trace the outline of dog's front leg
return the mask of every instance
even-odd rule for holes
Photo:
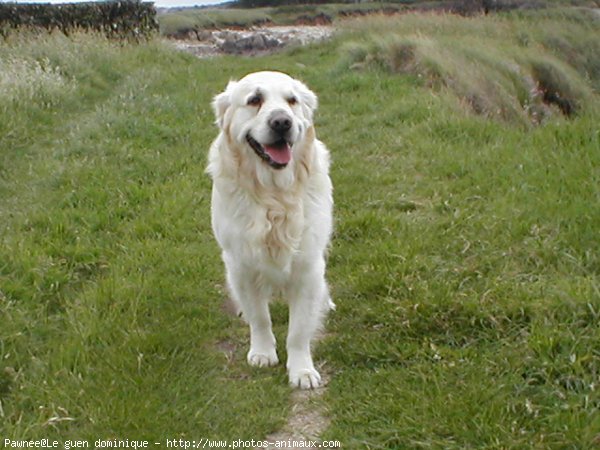
[[[257,274],[253,275],[250,267],[241,267],[234,258],[230,258],[224,255],[227,271],[227,277],[230,290],[235,302],[241,308],[242,316],[250,328],[250,349],[247,355],[247,360],[250,365],[259,367],[275,365],[279,362],[276,351],[276,340],[272,330],[272,326],[269,308],[270,291],[258,288],[256,281]]]
[[[304,389],[317,388],[321,383],[321,376],[315,368],[311,353],[311,342],[316,332],[320,328],[323,317],[329,308],[329,300],[328,289],[324,277],[324,263],[320,264],[316,263],[316,267],[305,267],[306,271],[301,271],[302,275],[300,280],[288,291],[289,313],[289,327],[287,341],[287,350],[288,354],[287,365],[289,381],[292,386]]]
[[[245,299],[254,304],[249,308],[243,308],[243,315],[250,327],[250,349],[247,356],[248,363],[253,366],[263,367],[276,365],[279,362],[276,351],[276,341],[272,331],[272,327],[269,309],[269,304],[268,299],[262,298]]]

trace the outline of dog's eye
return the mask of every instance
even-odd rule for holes
[[[292,106],[296,104],[297,104],[297,98],[293,96],[287,99],[288,104]]]
[[[263,100],[261,95],[254,95],[248,99],[247,104],[251,106],[259,106],[261,105]]]

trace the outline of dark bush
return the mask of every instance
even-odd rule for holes
[[[88,30],[105,33],[108,37],[141,39],[148,37],[159,29],[156,19],[156,11],[152,3],[145,3],[135,0],[127,0],[119,1],[67,4],[30,4],[0,3],[0,34],[5,36],[12,30],[23,28],[36,28],[45,29],[50,31],[59,30],[67,35],[76,30]]]

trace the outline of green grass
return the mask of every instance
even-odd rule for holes
[[[570,119],[555,110],[540,127],[524,127],[474,113],[452,90],[430,86],[417,77],[376,64],[348,71],[348,42],[363,39],[353,30],[331,42],[262,58],[225,57],[202,61],[153,42],[134,47],[83,34],[68,39],[54,34],[43,41],[15,35],[0,45],[0,262],[0,433],[3,439],[193,438],[260,439],[282,427],[291,408],[284,366],[263,370],[247,368],[245,355],[248,338],[246,327],[223,311],[223,270],[209,224],[210,183],[204,171],[208,146],[216,133],[209,101],[229,80],[266,67],[286,71],[306,81],[319,95],[318,134],[332,148],[337,226],[327,272],[338,309],[329,317],[326,337],[316,348],[316,357],[332,378],[321,402],[332,422],[321,438],[340,440],[345,448],[595,448],[600,438],[600,254],[597,247],[600,228],[600,138],[597,94],[591,78],[585,85],[593,94]],[[490,43],[499,19],[483,17],[466,23]],[[274,305],[275,333],[283,349],[286,308]],[[537,39],[537,16],[505,19],[529,25],[538,45],[550,54],[554,48]],[[389,23],[397,33],[418,33],[409,16]],[[576,74],[582,53],[567,61],[557,49],[553,57]],[[444,34],[422,28],[418,34],[435,42]],[[597,30],[584,36],[596,43]],[[501,33],[496,46],[503,50],[504,37]]]
[[[110,432],[117,435],[158,437],[196,435],[247,437],[272,431],[285,419],[280,413],[287,403],[284,373],[253,372],[241,365],[230,369],[216,342],[237,337],[228,330],[231,320],[220,312],[222,273],[208,223],[209,184],[203,172],[206,148],[213,133],[209,103],[211,95],[223,86],[207,65],[154,44],[126,47],[94,37],[82,36],[69,40],[55,35],[45,43],[32,41],[10,43],[0,49],[24,67],[35,67],[36,58],[42,58],[47,68],[23,95],[2,106],[1,213],[2,237],[0,273],[2,329],[2,434],[17,438],[67,436],[93,439]],[[54,88],[57,74],[70,88],[59,94]],[[232,405],[240,406],[235,415],[221,413]],[[72,417],[73,421],[56,422],[55,418]],[[255,407],[264,414],[253,418]]]

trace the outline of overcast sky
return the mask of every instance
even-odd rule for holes
[[[222,3],[227,0],[155,0],[154,2],[157,7],[168,7],[183,6],[206,5],[212,5]],[[34,0],[10,0],[19,3],[65,3],[78,2],[82,0],[42,0],[38,1]],[[8,0],[0,0],[0,2],[5,2]]]

